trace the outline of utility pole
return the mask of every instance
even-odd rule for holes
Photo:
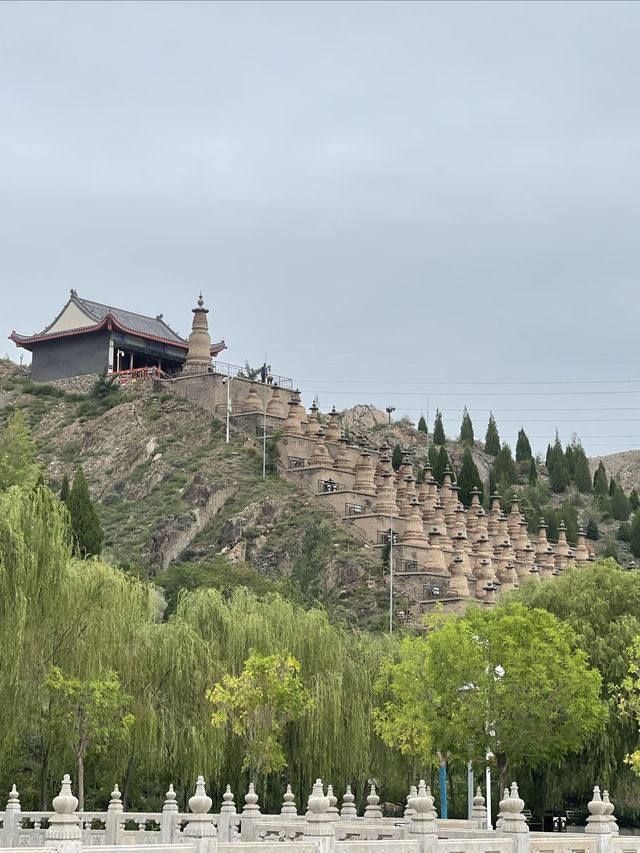
[[[227,393],[226,420],[226,443],[229,444],[230,432],[230,387],[232,379],[230,374],[224,381],[226,385]]]
[[[262,372],[264,387],[264,402],[263,425],[263,455],[262,478],[266,479],[266,427],[267,405],[267,355],[265,352],[265,358]]]
[[[389,549],[389,561],[390,583],[390,595],[389,606],[390,610],[389,615],[389,631],[391,635],[393,631],[393,510],[394,498],[393,487],[391,491],[390,510]]]

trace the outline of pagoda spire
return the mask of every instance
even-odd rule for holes
[[[207,317],[208,309],[204,307],[204,300],[201,291],[196,306],[192,310],[194,315],[191,332],[188,339],[188,352],[182,372],[205,372],[211,367],[211,339],[209,334]]]

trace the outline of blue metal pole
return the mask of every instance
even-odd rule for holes
[[[440,787],[440,791],[441,819],[447,819],[447,804],[446,781],[446,765],[441,763],[439,769]]]

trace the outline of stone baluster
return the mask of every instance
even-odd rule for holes
[[[173,844],[176,830],[178,810],[177,799],[174,789],[173,784],[170,784],[166,794],[161,817],[160,826],[161,844]]]
[[[473,798],[472,819],[482,821],[480,828],[485,830],[487,827],[487,816],[486,803],[485,799],[482,795],[480,786],[477,786],[476,794]]]
[[[182,834],[184,839],[188,839],[188,843],[193,843],[196,849],[196,853],[215,853],[217,849],[217,832],[214,815],[208,813],[212,805],[212,799],[206,794],[204,776],[198,776],[195,793],[189,800],[190,813],[184,816],[187,822]]]
[[[332,853],[335,848],[335,837],[333,825],[329,811],[330,801],[328,797],[324,795],[321,779],[317,779],[315,783],[311,794],[308,799],[303,838],[306,842],[313,842],[317,853]]]
[[[426,785],[426,791],[427,797],[429,797],[431,801],[429,809],[430,814],[431,814],[433,819],[437,821],[438,816],[437,811],[435,805],[435,799],[432,794],[431,789],[429,785]]]
[[[342,800],[342,807],[340,813],[341,820],[351,821],[357,817],[357,810],[354,802],[355,798],[352,792],[350,785],[347,785],[345,793]]]
[[[257,835],[258,831],[257,824],[262,815],[258,803],[258,796],[255,792],[254,784],[250,782],[248,792],[245,796],[245,804],[242,812],[241,831],[241,841],[258,841]]]
[[[111,798],[108,807],[105,825],[105,844],[111,846],[117,844],[123,820],[123,806],[118,785],[116,784],[111,794]]]
[[[424,780],[420,780],[416,795],[410,798],[409,807],[414,811],[410,818],[409,835],[410,839],[418,841],[420,853],[437,853],[437,822],[433,813],[433,798],[428,795]]]
[[[404,818],[407,819],[411,817],[415,812],[411,805],[411,801],[413,797],[417,796],[417,786],[411,785],[407,796],[405,809],[404,810]]]
[[[297,810],[295,802],[295,797],[292,791],[290,783],[288,785],[285,793],[283,796],[283,803],[281,809],[281,815],[297,815]]]
[[[232,833],[231,826],[236,814],[236,809],[233,794],[228,784],[223,795],[223,800],[220,811],[218,823],[218,838],[220,842],[230,842]]]
[[[604,790],[602,794],[602,800],[606,803],[607,807],[605,815],[608,819],[612,835],[619,835],[619,829],[616,818],[613,813],[614,811],[614,804],[610,799],[608,790]]]
[[[504,817],[504,805],[506,801],[509,797],[509,792],[508,788],[505,788],[503,794],[503,798],[499,801],[498,806],[498,812],[496,820],[496,832],[501,830]]]
[[[595,785],[593,793],[593,798],[588,804],[589,815],[585,829],[585,834],[592,836],[597,840],[598,849],[598,853],[612,853],[613,849],[613,845],[611,827],[607,813],[607,804],[602,800],[599,787]]]
[[[328,812],[330,815],[332,820],[339,820],[339,811],[337,807],[337,798],[334,793],[332,785],[328,783],[327,790],[327,796],[329,800],[330,805],[329,806]]]
[[[365,820],[381,820],[383,816],[381,808],[379,804],[380,798],[377,794],[375,784],[371,784],[370,788],[370,792],[367,798],[367,805],[365,809],[364,816]]]
[[[513,853],[530,853],[530,840],[529,829],[522,811],[524,807],[524,801],[519,796],[517,784],[513,781],[510,792],[500,804],[502,812],[502,823],[500,829],[502,833],[512,836],[513,844]]]
[[[53,848],[57,853],[82,853],[82,832],[80,826],[80,819],[76,812],[78,800],[72,793],[70,776],[66,773],[63,778],[60,793],[53,800],[54,813],[49,820],[49,826],[45,834],[46,847]]]
[[[7,848],[11,847],[18,846],[18,830],[21,825],[21,806],[18,792],[14,783],[9,794],[5,812],[3,824],[4,828],[0,833],[0,841],[3,847]]]

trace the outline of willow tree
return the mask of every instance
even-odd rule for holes
[[[15,485],[31,485],[36,481],[39,470],[35,462],[36,448],[31,438],[31,433],[29,425],[23,413],[18,409],[9,416],[6,423],[0,430],[0,491]]]

